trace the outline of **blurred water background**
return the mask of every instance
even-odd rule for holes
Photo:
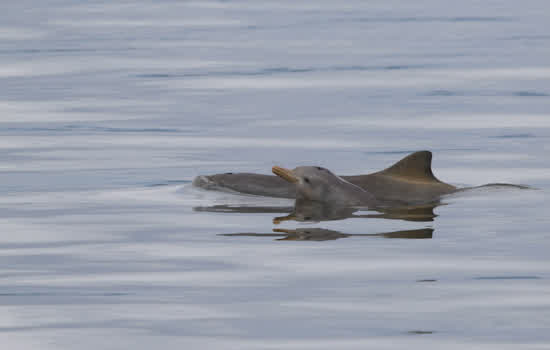
[[[550,247],[548,191],[550,187],[550,8],[547,1],[180,1],[31,1],[3,2],[0,17],[0,341],[8,349],[149,349],[155,346],[212,349],[442,349],[550,349]],[[206,191],[190,186],[195,175],[234,171],[269,173],[271,166],[323,165],[339,174],[357,174],[380,170],[414,150],[432,150],[436,177],[461,187],[496,182],[529,184],[538,190],[488,189],[448,196],[433,222],[359,218],[318,223],[286,222],[276,225],[271,220],[282,213],[206,212],[193,208],[218,205],[291,206],[293,201]],[[289,229],[316,227],[354,234],[433,229],[432,239],[394,239],[358,236],[324,241],[279,241],[275,237],[219,236],[228,233],[271,233],[277,226]]]

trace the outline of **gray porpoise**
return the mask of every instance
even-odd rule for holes
[[[432,155],[431,151],[418,151],[407,156],[391,166],[381,171],[363,175],[339,176],[344,180],[359,187],[373,196],[378,203],[414,203],[431,202],[439,199],[443,195],[455,192],[458,190],[455,186],[442,182],[434,176],[431,167]],[[277,176],[248,173],[226,173],[207,176],[199,176],[194,179],[193,184],[204,189],[227,190],[248,194],[287,198],[296,198],[296,185]]]
[[[311,166],[301,166],[292,170],[283,168],[275,165],[272,169],[274,174],[295,185],[296,191],[296,200],[316,201],[334,205],[357,206],[373,207],[377,200],[372,194],[362,188],[347,181],[335,175],[327,169],[321,167]]]

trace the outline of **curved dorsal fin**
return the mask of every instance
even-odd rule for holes
[[[429,151],[420,151],[410,154],[393,165],[379,172],[380,175],[395,176],[403,178],[408,178],[412,180],[429,182],[430,181],[440,182],[433,174],[431,169],[432,153]]]

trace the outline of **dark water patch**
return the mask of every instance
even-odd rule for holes
[[[159,78],[173,78],[179,76],[175,74],[161,73],[153,73],[151,74],[139,74],[135,75],[135,77],[140,78],[154,78],[152,79]]]
[[[362,153],[369,154],[379,154],[383,155],[388,154],[397,154],[395,155],[404,154],[409,154],[419,151],[417,150],[396,150],[392,151],[366,151]],[[478,148],[447,148],[445,149],[433,149],[430,151],[435,152],[441,152],[446,151],[450,152],[459,151],[479,151],[482,149]]]
[[[297,73],[312,72],[317,70],[317,68],[312,68],[314,67],[308,68],[296,68],[280,67],[277,67],[273,68],[268,68],[261,71],[268,74],[273,73]]]
[[[416,280],[416,282],[423,283],[431,283],[439,281],[436,279],[419,279],[421,280]]]
[[[5,132],[26,132],[30,133],[41,132],[63,132],[86,131],[95,132],[118,133],[176,133],[183,132],[183,129],[171,128],[134,128],[112,127],[97,126],[77,125],[62,125],[58,126],[46,127],[48,126],[40,127],[36,126],[32,127],[0,127],[0,133]]]
[[[418,69],[433,68],[437,65],[417,64],[419,65],[396,64],[394,65],[385,65],[373,66],[353,65],[333,66],[318,70],[333,71],[370,71],[391,70],[395,70]]]
[[[515,134],[506,134],[494,136],[490,136],[490,138],[506,138],[504,139],[513,138],[534,138],[535,136],[535,135],[528,133],[519,133]]]
[[[478,277],[474,277],[473,279],[476,280],[534,280],[541,279],[541,277],[537,276],[482,276]]]
[[[293,73],[305,73],[318,71],[321,69],[310,67],[302,68],[280,67],[272,67],[259,70],[241,71],[218,71],[196,72],[191,72],[179,74],[171,73],[162,73],[140,74],[134,76],[138,78],[160,79],[177,78],[191,78],[214,77],[237,77],[258,76]]]
[[[436,332],[434,331],[417,330],[416,330],[412,330],[407,332],[408,334],[419,335],[423,335],[432,334]]]
[[[107,132],[120,133],[151,133],[149,132],[156,133],[176,133],[182,130],[171,128],[126,128],[104,127],[90,127],[86,129],[97,131]]]
[[[472,91],[466,92],[462,91],[454,91],[442,89],[437,89],[428,92],[424,94],[420,94],[420,96],[439,96],[437,97],[445,96],[462,96],[485,97],[485,96],[492,97],[506,96],[527,97],[548,97],[549,95],[545,93],[533,91],[520,91],[514,92],[504,91]]]
[[[386,66],[382,69],[389,70],[397,70],[410,69],[414,67],[407,65],[389,65],[391,66]]]
[[[499,17],[497,16],[493,17],[471,16],[464,16],[460,17],[452,17],[447,20],[450,22],[505,22],[510,21],[513,19],[510,17]]]
[[[118,319],[120,320],[104,320],[96,322],[77,322],[73,321],[69,322],[55,322],[36,325],[9,326],[5,327],[0,327],[0,333],[24,332],[61,330],[74,329],[100,329],[104,328],[113,329],[145,329],[144,326],[136,322],[131,322]]]
[[[365,71],[372,70],[375,68],[372,66],[352,65],[348,65],[344,66],[333,66],[328,68],[329,70],[338,71]]]
[[[159,187],[172,185],[187,184],[191,183],[193,181],[187,180],[168,180],[166,181],[159,182],[148,184],[146,184],[145,187]]]
[[[56,295],[51,293],[33,292],[24,292],[20,293],[14,292],[10,292],[6,293],[0,293],[0,297],[17,297],[21,296],[28,297],[45,296]]]
[[[94,293],[84,292],[28,292],[6,292],[4,293],[0,293],[0,297],[28,297],[51,296],[82,296],[86,297],[91,296],[128,296],[133,294],[126,292],[98,292]]]
[[[66,126],[62,126],[58,127],[2,127],[0,128],[0,132],[45,132],[62,131],[66,131],[70,129],[72,129]]]
[[[550,96],[549,94],[533,91],[519,91],[513,93],[514,96],[525,97],[546,97]]]
[[[398,22],[396,23],[413,22],[423,23],[430,22],[442,22],[446,23],[461,22],[506,22],[514,20],[512,17],[494,16],[490,16],[486,17],[482,16],[468,16],[446,17],[439,17],[421,16],[416,17],[397,17],[375,18],[376,17],[360,18],[356,21],[363,22]]]
[[[525,185],[518,184],[498,183],[490,183],[478,186],[470,187],[459,188],[456,192],[456,193],[461,192],[465,192],[475,190],[486,190],[484,191],[491,190],[503,190],[507,189],[524,190],[537,190],[537,188]]]
[[[166,182],[169,184],[185,184],[190,183],[193,181],[187,180],[167,180]]]
[[[425,65],[396,64],[394,65],[378,65],[374,66],[352,65],[339,65],[324,67],[270,67],[257,70],[229,71],[215,71],[176,73],[155,73],[139,74],[132,76],[137,78],[158,79],[183,78],[221,77],[236,77],[259,76],[265,76],[281,74],[303,73],[324,72],[357,71],[372,71],[395,70],[420,69],[431,68],[437,67],[434,65]]]
[[[94,48],[46,48],[42,49],[34,48],[21,49],[17,48],[13,49],[6,49],[0,50],[0,54],[37,54],[60,53],[78,53],[101,52],[122,52],[136,50],[138,49],[133,47],[129,47],[127,48],[112,48],[108,49]]]
[[[550,40],[550,35],[517,35],[513,36],[499,38],[496,40]]]
[[[363,152],[366,154],[408,154],[416,152],[418,150],[396,150],[394,151],[369,151]]]
[[[427,93],[426,92],[426,96],[458,96],[463,94],[456,92],[448,90],[433,90]]]
[[[417,69],[421,69],[438,67],[437,65],[421,64],[416,65],[404,64],[396,64],[394,65],[384,65],[372,66],[352,65],[334,66],[326,68],[327,71],[370,71],[391,70],[396,70]]]

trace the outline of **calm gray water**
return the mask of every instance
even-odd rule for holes
[[[319,1],[313,2],[281,1],[22,1],[3,3],[0,20],[0,342],[8,349],[150,349],[154,347],[196,349],[550,349],[550,227],[548,195],[550,188],[550,8],[547,1]],[[232,171],[269,173],[271,166],[322,165],[342,175],[380,170],[413,151],[423,149],[434,152],[434,173],[441,179],[461,187],[496,182],[529,184],[538,190],[484,189],[445,197],[433,222],[364,218],[317,222],[272,221],[286,212],[254,212],[256,207],[291,207],[291,201],[200,190],[189,184],[196,175]],[[347,234],[375,234],[399,231],[432,232],[424,239],[402,239],[390,235],[358,236],[322,241],[277,240],[276,236],[220,236],[235,233],[273,233],[273,229],[325,228]],[[224,213],[193,209],[231,204]],[[236,206],[251,207],[248,213],[229,210]]]

